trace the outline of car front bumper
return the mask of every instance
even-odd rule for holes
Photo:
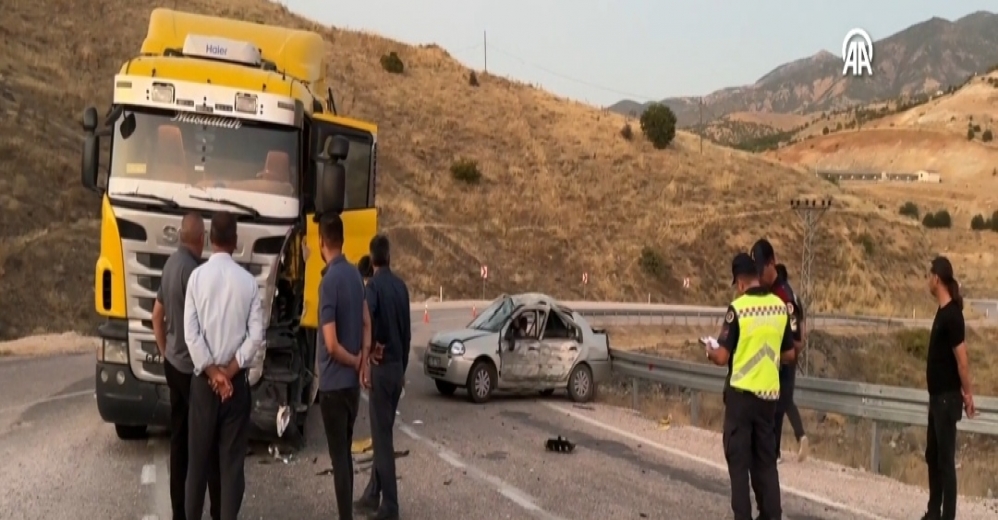
[[[445,353],[436,353],[432,352],[428,349],[425,353],[423,359],[424,374],[431,378],[461,386],[465,385],[474,360],[465,358],[464,356],[452,357]]]

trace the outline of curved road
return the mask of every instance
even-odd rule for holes
[[[671,450],[654,449],[590,420],[579,419],[580,410],[558,396],[545,401],[531,396],[499,398],[485,406],[474,406],[460,398],[441,398],[421,372],[417,347],[408,375],[407,395],[402,401],[395,449],[410,452],[399,460],[400,489],[404,519],[524,518],[557,519],[654,518],[730,518],[727,475],[717,468]],[[118,441],[111,426],[100,421],[93,396],[93,360],[90,354],[30,359],[0,360],[0,483],[0,519],[97,519],[166,520],[169,516],[167,441],[161,433],[143,441]],[[318,474],[330,466],[316,412],[309,419],[307,447],[287,464],[272,458],[264,446],[256,446],[247,463],[247,487],[243,519],[328,518],[334,509],[331,477]],[[470,317],[468,309],[431,310],[431,323],[422,324],[422,309],[415,307],[413,316],[415,345],[424,345],[432,331],[462,326]],[[784,492],[785,519],[854,519],[855,512],[844,511]],[[580,445],[573,455],[544,452],[544,440],[562,434]],[[367,435],[367,415],[363,411],[358,420],[358,436]],[[367,470],[359,466],[357,494],[366,482]]]

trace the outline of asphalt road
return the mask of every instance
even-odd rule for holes
[[[656,450],[550,407],[553,402],[572,409],[563,395],[544,400],[533,396],[505,397],[480,407],[466,402],[460,392],[453,399],[440,397],[414,357],[408,373],[407,395],[401,402],[395,449],[410,452],[398,461],[403,519],[527,518],[556,519],[656,518],[730,518],[727,474],[693,459]],[[170,518],[166,438],[161,433],[143,441],[118,441],[111,426],[100,422],[93,394],[93,355],[0,360],[0,519],[145,520]],[[256,446],[247,463],[247,488],[242,519],[330,518],[334,513],[331,476],[318,475],[330,465],[316,412],[309,419],[306,448],[286,464],[267,454],[266,446]],[[844,519],[857,517],[784,492],[785,519]],[[422,309],[414,313],[414,343],[424,345],[431,331],[460,326],[470,318],[466,310],[433,311],[430,325],[421,323]],[[545,452],[544,440],[560,434],[579,444],[572,455]],[[363,410],[357,422],[357,437],[367,435],[367,415]],[[358,465],[356,493],[365,485],[370,472]]]

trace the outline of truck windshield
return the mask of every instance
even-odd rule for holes
[[[298,129],[270,125],[207,114],[177,113],[142,109],[125,111],[115,123],[112,148],[111,183],[115,177],[193,185],[202,188],[215,187],[293,197],[298,193]]]

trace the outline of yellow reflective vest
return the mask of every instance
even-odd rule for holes
[[[779,398],[780,386],[779,374],[780,360],[780,351],[788,318],[787,307],[779,297],[772,293],[761,295],[742,294],[732,302],[738,322],[738,342],[735,348],[731,368],[730,387],[752,393],[763,399],[774,400]]]

